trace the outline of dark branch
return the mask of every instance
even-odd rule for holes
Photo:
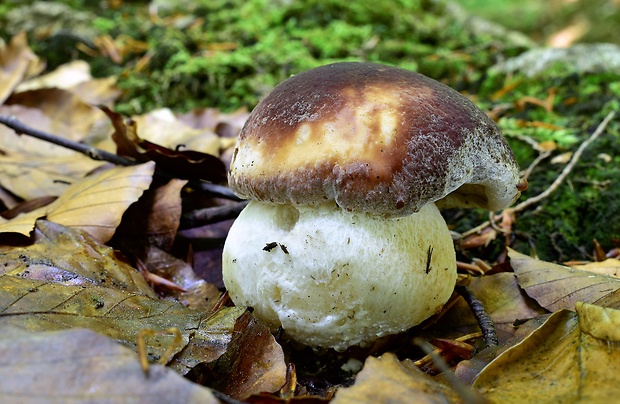
[[[249,201],[236,202],[237,203],[220,206],[201,209],[190,212],[183,216],[181,226],[184,228],[192,228],[215,223],[230,219],[236,218],[247,205]]]
[[[471,290],[466,286],[457,285],[456,288],[457,293],[466,301],[475,317],[481,330],[485,343],[486,347],[496,346],[500,344],[496,333],[494,322],[490,316],[487,313],[481,301],[477,299]]]
[[[117,165],[128,166],[137,164],[137,162],[115,154],[107,152],[103,150],[77,142],[62,138],[57,136],[25,125],[14,117],[0,115],[0,123],[12,129],[19,135],[26,135],[46,141],[81,153],[86,155],[92,159],[100,161],[107,161]]]

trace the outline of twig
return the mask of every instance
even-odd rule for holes
[[[14,130],[19,135],[23,134],[49,142],[84,154],[95,160],[102,161],[107,161],[114,164],[125,166],[136,165],[138,162],[126,158],[82,143],[71,141],[25,125],[13,116],[8,116],[0,115],[0,123]]]
[[[608,124],[615,117],[615,111],[611,111],[603,120],[589,138],[584,141],[575,152],[569,162],[564,168],[560,174],[550,186],[544,191],[539,194],[524,201],[517,205],[513,208],[509,208],[515,213],[520,212],[548,197],[553,192],[557,189],[570,173],[580,158],[585,149],[603,133]],[[469,230],[461,234],[460,238],[462,239],[468,236],[479,232],[491,224],[489,220],[472,229]],[[501,219],[502,215],[495,215],[494,220],[498,220]]]
[[[457,285],[456,288],[457,293],[466,301],[477,321],[482,333],[486,347],[497,346],[499,342],[496,332],[494,322],[491,317],[487,314],[482,302],[476,298],[472,291],[467,286],[461,285]]]
[[[219,222],[237,217],[240,213],[247,205],[249,201],[236,202],[237,203],[220,206],[201,209],[193,211],[182,217],[182,227],[187,228],[191,228]]]
[[[126,166],[136,165],[139,162],[97,148],[63,138],[25,125],[13,116],[0,115],[0,123],[12,129],[19,135],[26,135],[82,153],[95,160],[102,161],[106,161],[117,165]],[[220,185],[203,182],[197,182],[191,181],[192,186],[214,197],[218,197],[235,201],[242,201],[228,187]],[[158,174],[169,177],[170,176],[158,171]]]

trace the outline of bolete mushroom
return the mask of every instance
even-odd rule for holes
[[[454,291],[456,276],[456,260],[452,238],[438,207],[478,207],[496,211],[513,203],[520,194],[519,170],[513,154],[496,124],[464,96],[437,81],[410,71],[378,64],[345,62],[326,65],[295,75],[277,86],[252,112],[240,134],[229,172],[229,186],[238,196],[252,200],[231,227],[223,250],[223,280],[234,304],[253,307],[255,315],[273,329],[282,327],[287,336],[308,346],[344,349],[411,328],[439,311]]]

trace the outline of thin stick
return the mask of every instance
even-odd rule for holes
[[[14,117],[0,115],[0,123],[14,130],[19,135],[23,134],[49,142],[81,153],[86,155],[92,159],[100,161],[106,161],[118,165],[127,166],[139,164],[136,161],[90,146],[59,137],[37,129],[27,126]]]
[[[12,129],[19,135],[26,135],[82,153],[92,159],[99,161],[106,161],[117,165],[126,166],[136,165],[138,162],[97,148],[63,138],[37,129],[28,126],[12,116],[8,116],[0,115],[0,123]],[[212,196],[237,201],[242,201],[228,187],[220,185],[202,182],[193,183],[193,186]],[[158,171],[158,174],[166,176],[166,174]]]
[[[485,341],[485,347],[497,346],[499,342],[496,332],[494,322],[490,316],[487,313],[481,301],[477,299],[471,290],[467,286],[457,285],[456,288],[457,293],[466,301],[477,321]]]
[[[560,174],[550,186],[549,188],[537,195],[522,202],[513,208],[509,208],[515,213],[520,212],[548,197],[553,192],[557,189],[570,173],[587,147],[603,133],[608,124],[613,118],[615,115],[615,111],[611,111],[598,126],[595,131],[591,134],[589,138],[584,141],[575,152],[569,162],[564,168]],[[491,224],[489,220],[461,234],[460,237],[462,239],[472,234],[476,234]],[[494,216],[494,220],[501,220],[502,214]]]
[[[236,218],[247,205],[250,201],[239,202],[220,206],[201,209],[190,212],[182,217],[182,227],[187,228],[192,228],[215,223],[230,219]]]

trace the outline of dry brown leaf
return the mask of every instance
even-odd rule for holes
[[[243,399],[262,392],[276,392],[285,384],[287,368],[281,346],[276,343],[275,339],[267,328],[256,320],[257,319],[248,312],[238,319],[235,326],[234,335],[229,345],[229,349],[216,361],[207,366],[214,377],[204,381],[206,385],[237,399]]]
[[[93,78],[90,73],[90,66],[86,61],[80,60],[76,60],[60,66],[51,72],[43,75],[32,78],[21,83],[15,90],[15,93],[46,88],[51,88],[68,89]]]
[[[81,141],[91,135],[91,129],[97,125],[103,125],[108,122],[106,115],[99,109],[87,103],[78,96],[67,90],[55,88],[48,89],[37,89],[14,94],[6,101],[6,105],[19,105],[23,107],[39,110],[49,119],[44,127],[40,122],[31,120],[23,121],[23,123],[30,126],[66,139]],[[110,125],[106,126],[109,134]]]
[[[469,286],[473,293],[483,304],[487,312],[494,321],[499,338],[502,343],[514,335],[515,330],[514,323],[516,321],[535,317],[546,312],[520,289],[515,278],[512,273],[500,273],[474,278]],[[470,308],[463,299],[459,299],[455,305],[443,316],[437,326],[443,328],[458,331],[451,336],[458,336],[480,331],[478,323],[472,313]]]
[[[104,164],[102,162],[93,160],[79,153],[72,153],[71,155],[63,156],[35,157],[29,156],[0,156],[0,185],[25,200],[49,196],[59,196],[68,188],[70,184]]]
[[[228,307],[219,310],[200,322],[200,327],[191,334],[189,342],[172,360],[168,365],[183,375],[185,375],[198,365],[209,363],[217,359],[226,351],[231,340],[233,331],[237,321],[243,314],[247,310],[243,307]]]
[[[387,353],[378,358],[368,357],[362,370],[357,376],[355,383],[352,387],[342,388],[337,391],[332,403],[336,404],[353,403],[413,403],[436,403],[440,402],[447,403],[456,403],[461,401],[458,395],[451,389],[437,382],[421,371],[409,360],[399,361],[393,353]]]
[[[143,115],[131,117],[136,122],[138,129],[138,135],[142,139],[173,150],[191,150],[209,154],[215,156],[219,156],[220,150],[220,138],[216,134],[209,130],[191,128],[175,117],[171,110],[167,109],[155,110]]]
[[[123,245],[130,245],[138,243],[142,246],[153,244],[162,249],[169,251],[175,240],[180,221],[182,210],[181,190],[187,182],[186,180],[172,179],[165,185],[146,191],[142,198],[128,209],[125,219],[118,230],[116,240]]]
[[[118,167],[89,176],[71,186],[55,201],[47,206],[17,217],[0,225],[0,232],[14,232],[28,235],[32,229],[36,220],[44,216],[49,220],[66,226],[79,228],[86,231],[100,241],[105,242],[111,238],[120,222],[123,214],[130,205],[135,202],[150,185],[155,166],[150,162],[139,165],[127,167]]]
[[[616,310],[587,304],[576,304],[577,313],[561,310],[551,315],[544,324],[521,342],[502,353],[481,372],[474,384],[485,396],[494,402],[535,402],[540,403],[581,402],[585,403],[598,402],[614,402],[620,391],[620,350],[618,346],[619,341],[620,313]]]
[[[160,365],[151,365],[147,378],[139,365],[136,353],[103,336],[87,330],[74,330],[34,333],[11,327],[3,327],[0,331],[0,396],[8,402],[102,402],[195,403],[215,404],[220,403],[209,390],[188,381],[173,371]]]
[[[217,302],[221,294],[217,287],[214,284],[208,283],[197,275],[189,264],[154,246],[151,246],[146,249],[145,263],[150,272],[162,277],[170,280],[183,289],[183,291],[167,291],[166,297],[173,298],[190,308],[202,311],[209,311]]]
[[[40,73],[44,66],[28,46],[27,41],[26,33],[23,32],[14,36],[6,47],[0,46],[0,104],[2,104],[11,94],[20,82],[32,75]]]
[[[620,260],[613,258],[609,258],[605,260],[598,262],[594,262],[586,264],[576,265],[571,265],[572,268],[578,269],[597,274],[606,275],[616,277],[620,277]]]
[[[620,280],[610,276],[593,274],[589,272],[538,260],[510,249],[508,255],[519,284],[529,296],[536,300],[539,304],[550,311],[557,311],[561,309],[567,309],[572,310],[577,301],[592,303],[615,291],[620,289]]]

